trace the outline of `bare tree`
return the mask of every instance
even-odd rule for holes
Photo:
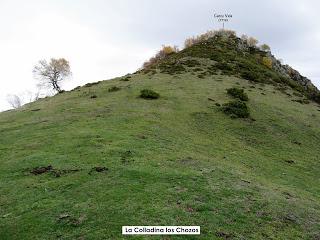
[[[248,40],[248,36],[246,34],[242,34],[241,37],[241,39],[245,42],[249,41]]]
[[[21,107],[22,105],[22,101],[20,97],[14,94],[12,95],[8,95],[7,97],[7,101],[10,105],[12,108],[16,109]]]
[[[38,90],[35,92],[31,92],[33,91],[27,90],[24,94],[24,98],[23,98],[25,103],[28,103],[36,101],[40,98],[40,89],[36,89]]]
[[[247,40],[247,44],[251,47],[255,47],[258,43],[258,40],[253,37],[249,37]]]
[[[34,77],[40,81],[40,85],[44,86],[49,87],[58,92],[62,92],[61,86],[61,82],[68,78],[71,74],[70,66],[68,61],[67,60],[63,58],[57,59],[52,58],[48,63],[46,60],[40,60],[33,70]]]
[[[40,98],[40,89],[39,89],[35,92],[33,92],[29,90],[22,92],[18,94],[8,94],[7,97],[7,101],[10,105],[11,107],[15,109],[19,108],[25,104],[30,103],[36,101]]]

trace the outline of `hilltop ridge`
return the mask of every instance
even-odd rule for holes
[[[258,47],[256,42],[251,43],[249,38],[245,35],[241,38],[237,36],[235,32],[230,30],[220,30],[216,31],[210,31],[195,38],[186,40],[186,47],[182,50],[174,49],[163,54],[159,57],[152,60],[150,64],[146,64],[142,72],[153,72],[157,69],[161,72],[179,73],[183,71],[185,65],[196,67],[200,65],[195,58],[213,60],[207,64],[207,72],[202,73],[208,75],[216,74],[231,75],[243,78],[254,82],[265,83],[281,86],[288,86],[302,93],[309,99],[320,103],[320,92],[310,79],[301,75],[298,71],[287,65],[282,64],[271,52],[270,48],[264,44]],[[183,61],[186,58],[194,58],[193,63],[191,64]],[[262,49],[265,45],[267,49]]]

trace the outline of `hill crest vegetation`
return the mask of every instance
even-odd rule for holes
[[[258,39],[244,35],[238,38],[234,30],[212,30],[198,36],[188,38],[185,40],[184,49],[180,50],[175,46],[163,46],[161,50],[153,57],[144,63],[141,71],[145,73],[154,73],[159,72],[171,74],[178,74],[187,71],[195,71],[202,72],[198,75],[201,79],[205,76],[220,74],[239,77],[253,82],[269,84],[275,85],[279,87],[288,87],[297,91],[304,95],[308,99],[320,103],[320,92],[312,83],[309,79],[303,76],[297,71],[288,65],[284,65],[272,55],[270,48],[267,44],[258,45]],[[200,66],[200,59],[207,59],[212,61],[206,66]]]

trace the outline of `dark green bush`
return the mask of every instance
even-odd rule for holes
[[[231,96],[235,98],[237,98],[243,101],[247,101],[249,100],[248,96],[244,91],[243,89],[235,88],[229,88],[228,90],[227,88],[227,93]]]
[[[161,96],[158,93],[152,90],[148,89],[143,89],[142,91],[141,89],[140,96],[141,98],[148,99],[157,99]]]
[[[218,62],[217,64],[216,62],[216,67],[221,70],[228,72],[233,70],[233,67],[229,64],[225,62]]]
[[[243,70],[240,75],[241,75],[242,78],[253,81],[258,82],[260,81],[260,77],[259,74],[253,71],[247,70]]]
[[[247,103],[237,100],[229,102],[225,104],[224,104],[222,109],[225,114],[229,115],[233,118],[247,118],[250,116],[249,109],[246,104]]]
[[[294,96],[303,97],[303,94],[302,94],[298,92],[293,92],[293,94]],[[320,95],[318,96],[320,97]],[[319,98],[319,99],[320,99],[320,98]]]
[[[110,87],[108,90],[109,92],[113,92],[121,90],[120,89],[120,88],[116,86],[112,86],[114,87]]]
[[[296,99],[298,100],[293,100],[291,101],[297,102],[301,104],[308,104],[311,102],[307,99]]]
[[[130,81],[131,76],[126,76],[122,78],[121,77],[120,81]]]
[[[196,72],[203,71],[203,69],[199,67],[197,67],[192,70]]]
[[[159,64],[160,72],[163,73],[172,74],[170,75],[176,74],[180,74],[186,71],[185,67],[181,64],[177,62],[173,61],[174,62],[166,62]]]
[[[85,87],[91,87],[100,83],[101,83],[101,81],[97,81],[99,82],[88,83],[83,86]]]
[[[223,57],[221,55],[217,54],[213,54],[210,58],[212,60],[219,62],[223,60]]]
[[[320,104],[320,92],[312,92],[314,93],[309,93],[309,98],[314,101]]]
[[[189,59],[181,63],[189,67],[194,67],[200,65],[200,62],[196,60],[192,59]]]
[[[202,73],[198,75],[198,78],[204,79],[206,75],[205,73]]]

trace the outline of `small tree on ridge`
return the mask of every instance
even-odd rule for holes
[[[34,77],[40,81],[40,85],[43,85],[51,88],[59,93],[62,92],[61,86],[61,82],[68,78],[71,74],[70,66],[68,61],[67,60],[63,58],[57,59],[51,58],[49,62],[45,60],[40,60],[33,70]]]
[[[7,101],[10,105],[12,108],[16,109],[21,107],[22,106],[22,102],[21,98],[17,95],[13,94],[14,95],[7,95]]]

